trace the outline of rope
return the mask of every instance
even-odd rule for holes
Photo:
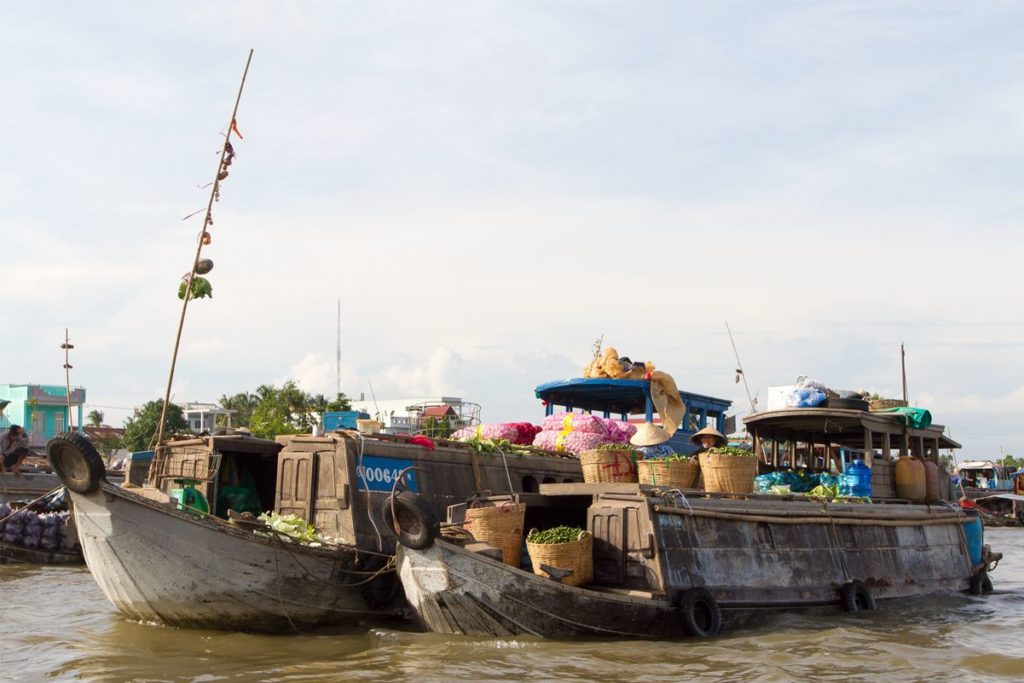
[[[302,631],[297,628],[287,611],[285,607],[281,590],[281,576],[279,568],[277,547],[275,548],[274,553],[276,584],[277,594],[282,613],[286,618],[290,626],[297,634],[302,635]]]
[[[507,462],[506,455],[505,451],[503,449],[499,451],[502,457],[503,462],[506,475],[508,481],[510,494],[514,494],[515,490],[512,482]]]
[[[371,525],[375,532],[378,542],[378,550],[383,553],[383,543],[382,536],[373,517],[372,504],[371,495],[368,482],[365,476],[365,470],[363,466],[363,460],[365,439],[361,432],[356,432],[359,438],[360,446],[358,457],[358,469],[359,477],[364,483],[366,494],[366,512]]]

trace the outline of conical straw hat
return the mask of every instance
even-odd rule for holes
[[[661,444],[666,442],[672,437],[661,427],[649,422],[646,422],[639,426],[636,432],[630,439],[631,444],[637,446],[651,446]]]
[[[691,442],[698,444],[700,443],[701,437],[709,435],[716,437],[719,446],[725,445],[727,441],[726,437],[721,433],[711,426],[708,426],[695,433],[690,437]]]

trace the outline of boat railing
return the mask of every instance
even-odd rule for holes
[[[178,448],[162,454],[155,459],[152,465],[151,482],[161,489],[164,481],[179,479],[189,479],[201,482],[212,482],[216,477],[219,470],[222,455],[203,447],[194,448]]]

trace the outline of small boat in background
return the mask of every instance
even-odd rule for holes
[[[0,564],[78,565],[85,564],[73,522],[66,503],[66,491],[58,483],[58,489],[31,501],[16,501],[12,503],[0,503]]]

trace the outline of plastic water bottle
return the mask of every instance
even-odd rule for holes
[[[866,465],[862,459],[858,459],[847,465],[840,482],[840,495],[859,497],[871,497],[871,484],[872,470]]]

